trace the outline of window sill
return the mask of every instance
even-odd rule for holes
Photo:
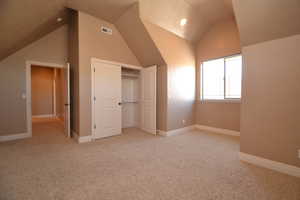
[[[241,99],[224,99],[216,100],[218,99],[214,100],[213,99],[205,100],[202,99],[197,101],[200,103],[241,103]]]

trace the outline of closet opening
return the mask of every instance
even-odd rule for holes
[[[92,59],[92,108],[92,138],[95,139],[103,138],[128,133],[128,130],[136,128],[151,134],[156,134],[156,66],[152,66],[146,68],[118,63],[96,59]]]
[[[122,129],[129,128],[139,128],[140,118],[140,101],[139,103],[140,97],[140,82],[141,84],[140,76],[140,72],[139,70],[124,68],[123,66],[122,71]]]

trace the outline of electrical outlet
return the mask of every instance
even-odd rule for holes
[[[186,121],[184,120],[182,120],[182,124],[185,125],[186,123]]]

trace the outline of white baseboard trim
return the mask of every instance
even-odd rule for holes
[[[32,118],[52,118],[57,117],[53,114],[47,114],[43,115],[33,115]]]
[[[164,131],[158,130],[158,134],[165,137],[177,135],[184,133],[187,131],[194,130],[195,128],[195,126],[193,125],[191,126],[189,126],[173,130],[169,131]]]
[[[240,136],[240,132],[226,129],[212,127],[201,125],[195,125],[195,128],[200,130],[212,132],[222,134],[234,136]]]
[[[261,157],[259,157],[252,155],[240,152],[239,153],[239,157],[241,161],[244,161],[255,165],[273,170],[283,173],[293,176],[300,177],[300,168],[295,166],[290,165],[283,163],[271,160],[266,159]]]
[[[29,138],[33,136],[29,133],[19,133],[21,134],[17,134],[2,136],[0,136],[0,142],[10,141],[20,139]]]
[[[166,137],[167,136],[167,132],[166,131],[158,130],[157,129],[157,133],[158,135]]]
[[[81,143],[85,143],[93,141],[92,140],[92,136],[80,136],[74,131],[72,131],[72,134],[75,140],[80,144]]]

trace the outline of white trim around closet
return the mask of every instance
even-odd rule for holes
[[[110,64],[123,67],[126,68],[140,70],[144,67],[132,65],[123,63],[116,62],[112,61],[104,60],[96,58],[91,58],[91,63],[96,62],[98,62]]]
[[[96,58],[91,58],[91,94],[90,99],[92,111],[91,116],[92,114],[91,132],[91,138],[92,140],[95,139],[95,127],[94,129],[95,121],[94,103],[94,83],[94,68],[93,63],[97,63],[97,62],[109,64],[125,68],[129,69],[142,70],[143,68],[144,67],[121,63],[112,61],[104,60]]]

